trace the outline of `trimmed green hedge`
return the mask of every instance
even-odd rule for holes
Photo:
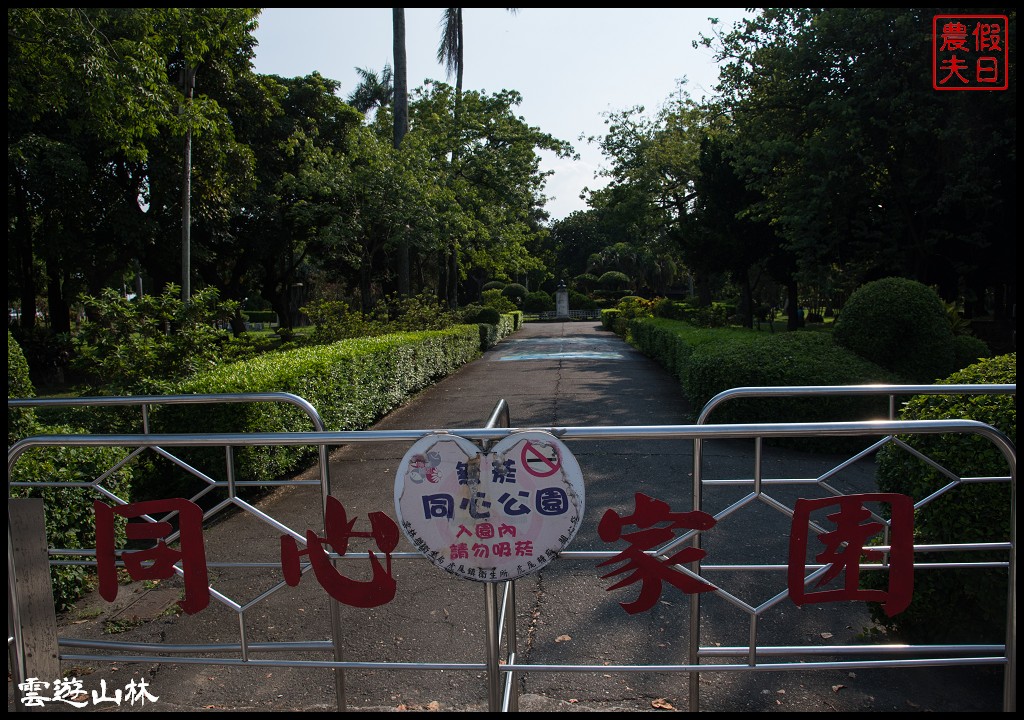
[[[1007,570],[956,569],[915,573],[914,599],[905,611],[889,619],[878,604],[868,604],[875,620],[909,642],[939,643],[972,642],[1003,642],[1006,628]],[[1011,489],[1008,483],[968,483],[955,488],[915,512],[914,539],[916,544],[1007,542],[1010,535]],[[1016,398],[1012,395],[924,395],[911,398],[900,413],[901,420],[969,419],[985,423],[1002,432],[1015,446],[1016,440]],[[1000,451],[988,440],[974,434],[911,435],[900,439],[960,477],[988,477],[1009,475],[1008,463]],[[878,453],[879,489],[883,492],[906,494],[917,502],[948,484],[950,479],[901,448],[889,444]],[[938,384],[1016,384],[1016,357],[1014,353],[984,360],[947,377]],[[1006,553],[971,553],[969,561],[1005,561]],[[921,554],[916,559],[923,562],[951,562],[957,557],[945,553],[932,556]],[[866,585],[884,586],[885,578],[873,573],[865,576]]]
[[[33,447],[23,452],[11,468],[10,482],[82,482],[92,480],[124,458],[128,451],[118,448],[86,447]],[[48,545],[52,548],[78,549],[95,547],[94,499],[104,499],[90,489],[65,487],[53,488],[11,487],[9,495],[14,498],[39,497],[44,500],[45,526]],[[55,604],[58,610],[67,609],[82,595],[87,586],[89,571],[83,566],[51,566],[51,578]],[[8,438],[9,447],[19,440],[35,435],[78,434],[85,431],[69,426],[40,424],[31,409],[9,409]],[[8,398],[30,398],[36,396],[28,374],[28,366],[20,346],[8,332]],[[104,480],[104,487],[127,501],[131,485],[131,472],[123,468]],[[118,541],[124,541],[123,523],[117,526]]]
[[[418,391],[480,355],[480,335],[476,325],[460,325],[446,330],[403,333],[345,340],[328,345],[307,347],[264,355],[244,362],[222,366],[184,381],[175,389],[178,394],[207,394],[261,392],[289,392],[298,395],[317,408],[328,431],[364,429]],[[208,406],[166,406],[153,415],[156,432],[214,433],[219,432],[298,432],[311,430],[311,423],[301,411],[283,403],[246,403]],[[278,446],[239,449],[237,456],[239,478],[269,480],[298,469],[301,463],[314,455],[316,448]]]
[[[19,344],[8,329],[8,398],[28,399],[35,396],[34,388],[30,378],[29,365]],[[17,439],[23,438],[29,435],[35,423],[35,418],[32,409],[26,408],[8,408],[8,446],[12,445]]]
[[[92,480],[124,459],[129,454],[125,448],[53,446],[29,448],[19,457],[11,471],[11,482],[83,482]],[[47,488],[11,487],[10,497],[39,497],[44,500],[46,536],[49,547],[70,549],[95,548],[95,520],[93,501],[98,499],[113,505],[110,500],[87,488],[67,487]],[[68,609],[88,588],[91,568],[67,565],[50,567],[50,573],[55,605],[58,610]],[[126,466],[104,479],[102,486],[124,500],[129,500],[133,484],[132,470]],[[37,426],[32,434],[85,434],[84,430],[68,426]],[[122,546],[125,538],[124,522],[115,525],[115,542]]]
[[[655,359],[678,378],[695,414],[718,393],[735,387],[758,386],[853,385],[897,382],[894,374],[836,345],[828,333],[815,332],[759,333],[744,329],[698,329],[686,323],[662,318],[638,318],[630,322],[631,339],[638,349]],[[813,398],[737,399],[724,403],[713,412],[710,423],[799,422],[823,422],[887,417],[888,398],[817,397]],[[825,439],[834,446],[839,446],[835,438]]]

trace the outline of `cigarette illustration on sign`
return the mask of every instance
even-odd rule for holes
[[[439,432],[420,439],[406,453],[396,473],[395,506],[400,528],[417,550],[443,570],[467,579],[489,582],[507,581],[535,572],[553,560],[575,537],[584,513],[584,485],[578,462],[564,444],[548,432],[530,430],[511,433],[486,453],[468,439]]]

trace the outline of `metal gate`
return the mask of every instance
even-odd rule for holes
[[[1007,461],[1007,475],[987,478],[956,478],[941,492],[947,492],[964,483],[1010,483],[1012,500],[1009,508],[1011,535],[1007,542],[983,544],[957,543],[913,551],[970,552],[998,550],[1007,558],[996,563],[951,562],[948,567],[998,567],[1007,569],[1008,623],[1004,645],[909,646],[905,645],[835,646],[764,645],[758,643],[758,615],[789,596],[785,588],[758,606],[745,601],[724,582],[708,580],[730,572],[783,572],[784,566],[690,562],[677,564],[673,569],[691,579],[709,582],[714,587],[707,593],[736,606],[749,616],[749,644],[726,647],[700,647],[701,593],[691,593],[689,662],[669,665],[589,664],[534,664],[520,661],[515,623],[515,583],[484,583],[485,641],[480,662],[364,662],[343,660],[337,641],[341,634],[337,603],[331,602],[332,640],[313,639],[276,643],[252,642],[248,636],[246,615],[287,585],[282,581],[254,598],[239,600],[210,587],[211,597],[238,616],[238,642],[176,647],[98,640],[59,639],[62,661],[170,662],[334,669],[338,709],[347,708],[344,678],[347,669],[426,670],[465,670],[483,672],[491,710],[517,711],[518,672],[685,673],[691,678],[690,710],[699,710],[699,673],[884,667],[893,668],[970,665],[1004,666],[1004,710],[1015,710],[1015,448],[1004,435],[988,425],[968,420],[855,422],[715,425],[703,423],[720,398],[711,402],[696,425],[543,428],[567,443],[620,439],[694,443],[693,510],[703,510],[703,490],[718,484],[750,486],[750,491],[739,501],[712,514],[723,525],[741,508],[760,502],[791,518],[798,511],[768,492],[780,486],[815,487],[834,497],[843,494],[829,483],[848,463],[813,478],[767,478],[762,467],[762,444],[766,439],[818,437],[877,438],[854,461],[888,443],[900,443],[899,436],[950,434],[976,435],[993,444]],[[300,528],[289,527],[247,501],[238,493],[248,483],[235,477],[234,448],[254,446],[315,446],[320,458],[316,479],[279,480],[275,484],[318,484],[325,504],[332,492],[327,460],[329,448],[358,443],[414,442],[437,431],[428,430],[325,432],[314,409],[298,397],[273,394],[262,395],[111,398],[53,402],[133,404],[143,407],[143,433],[123,435],[57,435],[28,438],[9,448],[9,487],[12,468],[27,450],[45,447],[120,447],[132,450],[120,466],[148,451],[169,459],[212,490],[225,493],[225,499],[205,512],[204,521],[229,508],[241,510],[302,545],[307,541]],[[150,434],[144,410],[153,403],[273,401],[295,403],[310,417],[315,431],[302,433]],[[707,477],[702,456],[703,443],[713,440],[751,440],[755,447],[750,477],[726,479]],[[9,509],[9,650],[15,687],[25,679],[27,634],[17,588],[26,570],[13,559]],[[818,394],[836,392],[900,395],[930,392],[1015,394],[1015,386],[890,386],[870,388],[771,388],[772,393]],[[443,431],[476,442],[482,450],[520,430],[511,426],[507,404],[500,400],[484,427]],[[177,448],[217,448],[224,452],[224,481],[177,458]],[[644,554],[664,560],[687,548],[700,549],[702,531],[693,529]],[[52,562],[97,565],[97,552],[51,548]],[[618,551],[567,550],[560,553],[557,561],[613,561]],[[102,486],[112,469],[83,484],[109,503],[126,505]],[[366,562],[369,553],[334,553],[333,563]],[[807,584],[828,573],[830,564],[805,566]],[[286,656],[295,652],[327,653],[332,660],[295,660]],[[227,567],[268,568],[280,564],[248,562],[223,564]],[[42,406],[47,400],[9,400],[9,407]],[[424,560],[418,552],[392,552],[393,560]],[[926,508],[932,497],[914,499],[916,509]],[[736,395],[768,392],[749,388],[730,392]],[[875,549],[890,553],[889,544]],[[181,540],[177,532],[165,540]],[[180,562],[174,572],[184,575]],[[826,656],[840,660],[814,660]]]

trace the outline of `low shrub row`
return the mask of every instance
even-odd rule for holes
[[[363,429],[406,400],[409,396],[480,355],[480,340],[477,325],[458,325],[445,330],[396,333],[259,355],[246,361],[221,365],[174,384],[170,394],[209,394],[263,392],[290,392],[302,397],[316,407],[329,431]],[[280,402],[185,406],[165,404],[150,413],[151,431],[158,433],[216,433],[297,432],[313,430],[310,420],[297,408]],[[26,450],[12,469],[12,482],[89,481],[124,459],[126,452],[119,448],[45,447]],[[12,497],[42,497],[46,505],[47,536],[51,547],[95,547],[92,500],[97,498],[91,490],[76,488],[42,489],[21,486],[12,490]],[[125,501],[193,495],[197,481],[162,458],[147,454],[106,478],[103,486]],[[236,450],[236,480],[271,480],[299,470],[318,451],[315,446],[297,447],[244,447]],[[31,410],[9,409],[8,445],[30,435],[73,434],[89,432],[72,426],[43,425]],[[87,573],[83,567],[63,566],[52,569],[56,606],[67,608],[86,588]],[[34,393],[21,347],[8,333],[8,397],[32,397]],[[223,449],[197,450],[175,453],[216,480],[225,480]],[[516,326],[517,319],[511,315],[500,324],[503,329]],[[90,425],[91,432],[112,432],[111,428]],[[84,419],[99,420],[103,415],[79,413]]]
[[[636,318],[630,322],[629,329],[633,345],[656,360],[678,378],[695,413],[720,392],[736,387],[757,386],[847,385],[899,382],[894,374],[836,345],[828,333],[804,332],[761,334],[738,328],[699,329],[685,322],[658,318]],[[722,404],[709,419],[713,422],[822,422],[886,417],[888,399],[836,397],[810,400],[797,398],[739,399]]]
[[[45,506],[45,526],[50,546],[72,549],[95,548],[95,531],[92,502],[96,496],[88,489],[72,487],[43,488],[17,485],[20,483],[39,483],[45,481],[67,483],[88,481],[121,462],[127,454],[126,450],[115,448],[62,446],[58,447],[33,447],[24,451],[10,470],[10,498],[42,498]],[[42,424],[31,409],[9,407],[8,446],[25,437],[47,434],[71,435],[85,433],[82,429],[70,426]],[[86,589],[88,574],[83,566],[64,565],[51,567],[51,580],[56,608],[63,610],[70,606]],[[29,376],[28,366],[20,346],[8,331],[8,377],[9,397],[31,398],[35,394]],[[106,488],[119,497],[128,498],[132,479],[130,471],[123,468],[113,473],[103,482]],[[116,527],[119,542],[124,539],[123,523]]]

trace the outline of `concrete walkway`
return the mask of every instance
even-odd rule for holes
[[[508,401],[513,428],[631,425],[690,424],[698,408],[689,407],[674,377],[594,322],[530,323],[480,358],[426,390],[381,421],[374,429],[441,429],[481,427],[499,399]],[[612,582],[594,560],[555,560],[542,571],[517,582],[517,619],[520,660],[535,665],[568,663],[588,666],[686,663],[689,632],[688,597],[666,583],[653,610],[630,616],[619,605],[635,599],[640,585],[609,591]],[[1002,668],[899,669],[701,673],[700,709],[715,711],[1000,711]],[[397,595],[391,603],[373,609],[342,608],[346,661],[482,663],[485,657],[483,585],[455,578],[424,561],[395,561]],[[110,707],[114,710],[191,711],[216,710],[326,710],[334,707],[334,673],[297,668],[105,663],[68,663],[88,688],[124,686],[131,677],[144,677],[159,700],[143,708]],[[694,449],[689,441],[604,440],[569,443],[586,481],[586,514],[571,550],[611,550],[597,535],[597,523],[608,508],[628,516],[638,491],[665,501],[676,511],[690,510]],[[689,706],[688,676],[679,672],[526,672],[519,709],[531,711],[686,711]],[[487,710],[487,687],[480,671],[380,669],[347,672],[345,689],[350,710]],[[330,454],[335,496],[341,499],[350,518],[366,525],[368,513],[381,510],[394,518],[394,475],[409,441],[342,446]],[[786,600],[759,621],[759,638],[764,644],[857,644],[871,625],[865,605],[847,602],[798,607]],[[309,573],[298,586],[272,596],[247,614],[247,631],[256,642],[330,638],[327,595]],[[161,643],[238,642],[237,616],[214,602],[197,616],[178,616],[165,598],[148,620],[127,628],[115,638]],[[756,508],[705,545],[709,562],[728,562],[750,552],[769,562],[785,562],[790,519]],[[211,562],[221,547],[235,556],[279,557],[278,533],[242,515],[218,523],[204,533]],[[320,528],[318,490],[290,487],[274,492],[259,507],[292,528]],[[746,645],[750,625],[744,615],[722,601],[703,602],[702,645]],[[751,477],[751,444],[732,441],[711,443],[705,453],[707,471],[717,477]],[[216,571],[215,586],[241,598],[255,597],[281,578],[278,570],[238,572]],[[783,477],[815,476],[835,458],[767,450],[766,469]],[[85,602],[77,615],[68,615],[62,633],[89,635],[112,610],[100,604],[91,619]],[[741,578],[738,589],[750,603],[761,603],[779,591],[779,577]],[[844,490],[869,489],[874,479],[869,467],[843,474]],[[152,591],[135,587],[123,589],[124,602]],[[713,513],[731,498],[705,496]],[[329,655],[311,652],[294,659],[330,659]],[[403,536],[397,551],[412,550]]]

